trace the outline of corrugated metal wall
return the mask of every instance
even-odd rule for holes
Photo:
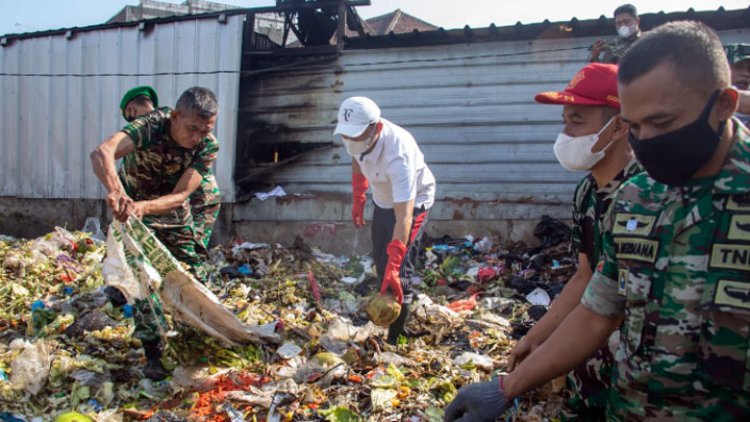
[[[213,89],[220,101],[220,114],[215,132],[222,147],[215,170],[225,200],[232,201],[234,197],[232,170],[236,146],[236,128],[244,15],[233,15],[222,25],[215,17],[156,24],[141,32],[136,26],[77,32],[69,40],[62,34],[14,40],[0,50],[0,172],[0,195],[27,198],[102,198],[104,190],[92,172],[88,155],[99,143],[125,124],[118,110],[122,93],[135,85],[150,84],[157,90],[161,105],[174,105],[180,93],[191,86],[199,85]]]
[[[273,73],[259,77],[250,98],[245,98],[253,120],[289,129],[278,133],[278,141],[330,142],[338,105],[346,96],[367,95],[379,104],[385,117],[411,131],[421,148],[438,182],[438,200],[431,216],[433,220],[535,219],[546,212],[561,218],[569,218],[574,184],[584,174],[568,172],[557,163],[552,150],[554,140],[561,127],[561,107],[540,105],[532,99],[537,92],[561,89],[586,62],[592,37],[531,41],[495,42],[438,46],[344,51],[338,63]],[[290,193],[350,193],[350,160],[341,144],[334,148],[317,152],[273,175],[271,182],[280,184]],[[240,212],[240,218],[307,220],[337,220],[349,214],[337,207],[296,206],[294,211],[268,204],[255,204]],[[748,37],[747,29],[721,33],[726,42],[737,42]]]

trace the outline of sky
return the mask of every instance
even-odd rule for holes
[[[715,10],[722,6],[727,10],[748,8],[748,0],[661,0],[642,2],[631,0],[575,0],[567,1],[545,0],[464,0],[460,2],[455,0],[371,0],[371,5],[357,8],[360,15],[367,18],[388,13],[398,8],[423,20],[448,29],[462,27],[467,24],[473,27],[485,27],[492,23],[501,26],[514,24],[519,21],[526,23],[542,22],[545,18],[554,21],[564,21],[576,16],[579,20],[598,18],[601,14],[610,17],[615,8],[625,1],[632,1],[641,13],[684,11],[691,7],[698,11]],[[137,0],[0,0],[0,34],[26,32],[100,24],[114,15],[124,6],[139,4]],[[275,0],[224,0],[220,2],[246,7],[275,6]],[[181,3],[181,0],[168,0],[173,3]]]

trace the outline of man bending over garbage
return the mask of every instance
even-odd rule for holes
[[[218,106],[215,95],[206,88],[194,87],[185,91],[178,100],[175,109],[161,108],[138,118],[106,140],[91,153],[92,166],[95,173],[107,190],[106,202],[118,220],[125,221],[131,216],[141,219],[178,260],[184,263],[198,280],[205,283],[208,277],[203,265],[207,257],[206,247],[197,235],[188,199],[210,173],[219,148],[217,141],[211,134],[217,120]],[[159,332],[157,328],[160,310],[151,310],[146,300],[135,303],[136,337],[142,340],[148,361],[145,373],[151,379],[163,379],[167,374],[160,362]],[[114,161],[123,157],[123,164],[118,175]]]
[[[617,349],[607,409],[608,420],[668,420],[681,421],[750,419],[750,373],[747,365],[750,352],[750,263],[747,259],[750,217],[750,132],[732,116],[738,105],[738,91],[730,86],[729,66],[717,34],[702,23],[682,21],[665,24],[644,35],[620,60],[618,74],[621,117],[629,126],[628,142],[645,171],[622,184],[605,221],[599,264],[581,300],[549,338],[509,374],[496,380],[464,386],[447,409],[445,421],[493,421],[505,411],[512,399],[574,368],[605,344],[611,333],[620,328],[621,338]]]
[[[589,172],[578,183],[574,197],[572,248],[578,257],[578,268],[548,312],[516,345],[510,354],[510,366],[515,366],[549,337],[554,330],[578,304],[601,256],[601,238],[603,221],[612,203],[613,196],[621,184],[643,170],[637,162],[627,141],[627,126],[619,116],[620,104],[617,89],[617,65],[593,63],[586,66],[577,73],[564,91],[539,93],[535,98],[539,103],[563,105],[563,131],[558,136],[553,149],[558,160],[568,170]],[[568,399],[563,409],[565,419],[604,420],[614,354],[606,345],[587,361],[568,375]]]
[[[206,176],[202,178],[200,185],[189,198],[191,215],[193,219],[195,232],[199,242],[207,248],[220,210],[221,202],[220,192],[213,170],[209,168]],[[127,91],[121,100],[120,107],[123,116],[129,123],[137,118],[153,111],[158,107],[158,98],[154,89],[149,86],[138,86]]]
[[[365,97],[352,97],[345,100],[339,108],[338,121],[334,134],[341,137],[348,153],[352,158],[352,177],[353,199],[352,216],[355,227],[359,228],[365,225],[364,210],[367,189],[372,186],[374,209],[372,225],[372,252],[381,286],[381,293],[390,294],[401,304],[399,316],[389,326],[387,341],[394,345],[400,336],[406,333],[405,328],[412,296],[409,279],[412,274],[427,216],[434,202],[436,182],[414,138],[409,132],[381,116],[381,110],[374,101]]]

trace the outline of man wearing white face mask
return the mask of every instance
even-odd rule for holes
[[[402,306],[398,319],[389,327],[388,342],[395,345],[399,336],[405,334],[404,327],[409,314],[409,305],[411,298],[408,278],[413,270],[412,265],[419,252],[418,246],[429,210],[434,203],[436,183],[413,136],[406,130],[381,117],[380,109],[371,99],[364,97],[352,97],[345,100],[340,106],[337,125],[333,135],[340,135],[348,153],[352,158],[352,181],[353,195],[352,218],[357,228],[364,226],[364,208],[368,187],[372,186],[374,209],[372,228],[372,254],[381,283],[381,292],[393,295]]]
[[[630,47],[634,43],[641,37],[642,33],[639,27],[640,21],[635,7],[631,4],[626,4],[618,7],[614,12],[615,26],[618,34],[618,38],[613,45],[602,39],[597,40],[591,47],[590,62],[596,62],[617,64],[621,58]]]
[[[599,260],[601,241],[601,225],[615,192],[621,183],[642,171],[634,157],[627,141],[627,126],[619,118],[620,105],[617,90],[617,65],[594,63],[586,66],[574,76],[567,88],[561,92],[547,92],[536,95],[535,100],[540,103],[563,105],[563,132],[559,134],[554,145],[554,152],[560,163],[569,170],[590,172],[578,183],[574,197],[572,249],[578,254],[578,268],[548,312],[511,351],[511,366],[515,366],[548,338],[559,324],[579,302]],[[609,348],[604,348],[587,362],[574,370],[568,377],[568,400],[562,412],[567,419],[604,420],[606,402],[609,389],[609,378],[613,360]]]

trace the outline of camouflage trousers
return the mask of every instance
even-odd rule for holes
[[[188,213],[188,218],[179,218],[173,217],[184,213],[177,212],[165,215],[145,216],[143,220],[144,224],[149,227],[175,258],[187,267],[188,271],[199,281],[205,284],[208,279],[208,272],[204,265],[208,258],[208,253],[206,247],[196,234],[192,219]],[[134,336],[142,341],[152,341],[160,339],[162,331],[166,332],[168,328],[161,305],[157,297],[153,295],[148,299],[136,300],[134,304],[134,319],[135,325]]]
[[[214,175],[212,174],[203,179],[198,189],[190,196],[189,200],[195,234],[199,243],[203,244],[204,248],[207,248],[212,234],[214,225],[218,217],[221,199],[219,189]]]
[[[591,357],[568,374],[565,395],[566,399],[561,412],[561,420],[566,421],[576,420],[581,421],[601,421],[606,420],[606,411],[610,390],[614,361],[613,354],[609,345],[600,349]],[[619,339],[619,331],[612,335]]]
[[[153,294],[149,298],[143,299],[136,299],[133,306],[134,326],[133,336],[143,342],[149,342],[161,339],[162,333],[166,333],[169,329],[163,310],[162,306],[157,296]]]

